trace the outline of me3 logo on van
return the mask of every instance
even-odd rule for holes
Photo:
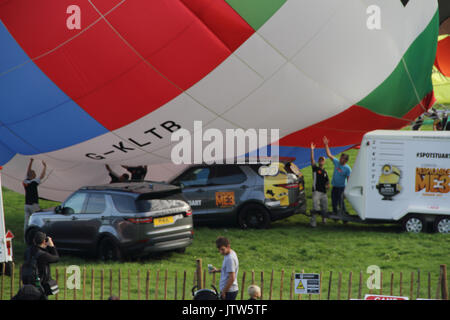
[[[425,190],[424,195],[434,195],[429,193],[435,193],[436,197],[450,192],[450,169],[436,168],[416,168],[415,191],[418,192]]]
[[[216,201],[216,206],[219,207],[231,207],[235,205],[235,195],[233,191],[229,192],[217,192],[215,193]]]

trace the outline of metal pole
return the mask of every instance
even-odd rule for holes
[[[7,253],[6,242],[6,233],[4,215],[3,198],[2,194],[1,173],[2,168],[0,165],[0,263],[5,262],[12,261],[12,257],[9,257]]]

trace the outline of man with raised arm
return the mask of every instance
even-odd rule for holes
[[[349,159],[348,154],[342,153],[338,161],[331,153],[329,147],[329,141],[327,137],[323,137],[323,141],[327,155],[332,161],[334,165],[334,170],[331,184],[333,186],[331,195],[332,201],[333,213],[336,214],[343,215],[346,213],[344,199],[344,190],[348,179],[351,173],[351,168],[347,163]]]
[[[312,227],[316,227],[316,213],[320,213],[322,216],[322,221],[325,225],[326,221],[325,216],[328,210],[328,200],[327,191],[329,188],[329,178],[327,172],[324,167],[325,161],[325,157],[320,156],[317,163],[315,162],[314,157],[315,144],[311,142],[311,163],[313,174],[313,184],[312,191],[313,209],[311,212],[311,219],[310,223]]]
[[[35,212],[40,210],[38,202],[39,198],[38,191],[38,186],[41,182],[41,180],[45,177],[46,169],[46,162],[42,161],[43,166],[43,170],[39,178],[36,178],[36,172],[32,169],[32,165],[34,160],[35,159],[31,158],[27,170],[26,179],[22,182],[25,190],[25,205],[24,210],[25,214],[24,221],[24,231],[28,224],[29,217]]]

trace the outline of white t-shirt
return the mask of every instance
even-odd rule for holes
[[[219,286],[221,292],[224,288],[229,278],[229,274],[230,272],[234,272],[236,277],[232,285],[229,289],[228,292],[233,292],[238,291],[238,284],[237,280],[238,276],[239,263],[238,258],[236,254],[232,249],[229,254],[225,256],[223,262],[221,270],[221,274]]]

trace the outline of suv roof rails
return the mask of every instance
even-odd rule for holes
[[[154,181],[149,181],[131,181],[115,183],[102,185],[92,186],[86,186],[79,189],[82,190],[86,190],[109,191],[117,191],[128,192],[138,194],[155,193],[165,191],[169,191],[181,190],[181,188],[179,187],[162,182]]]

